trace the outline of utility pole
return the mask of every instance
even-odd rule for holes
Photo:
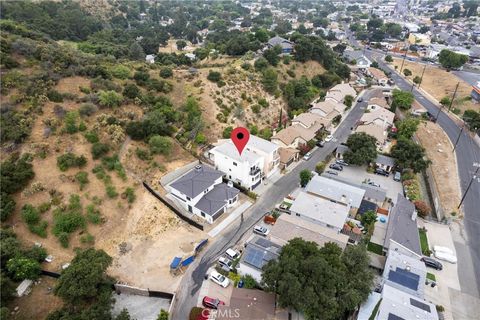
[[[405,51],[405,54],[404,54],[401,66],[399,73],[401,74],[401,73],[403,69],[404,64],[407,54],[409,46],[407,44],[407,47]]]
[[[465,122],[463,125],[464,126],[462,126],[457,138],[455,143],[454,145],[453,152],[455,152],[456,147],[463,131],[465,126]]]
[[[457,90],[459,86],[459,82],[458,82],[454,91],[452,99],[451,99],[448,111],[450,111],[452,107],[453,103],[454,100],[457,92]]]
[[[477,178],[477,174],[480,168],[480,165],[478,165],[476,170],[473,175],[462,198],[457,208],[458,209],[460,209],[461,206],[472,184],[474,180],[475,179]]]
[[[425,64],[421,75],[420,81],[418,85],[418,89],[420,89],[421,84],[423,80],[423,78],[427,65],[428,64]]]

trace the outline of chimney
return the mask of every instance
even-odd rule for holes
[[[233,182],[232,181],[228,181],[227,184],[228,187],[231,188],[233,187]]]
[[[411,218],[412,221],[415,221],[417,216],[417,212],[415,209],[412,213]]]

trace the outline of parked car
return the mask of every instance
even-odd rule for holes
[[[228,250],[227,248],[225,255],[226,253],[226,255],[229,259],[234,260],[240,257],[240,253],[237,251],[230,248]]]
[[[216,271],[212,271],[209,278],[214,282],[223,287],[226,288],[230,283],[229,279],[222,275]]]
[[[316,143],[317,146],[323,148],[325,144],[326,143],[322,140],[318,140]]]
[[[218,262],[220,266],[225,267],[229,271],[233,270],[233,264],[232,260],[229,259],[225,257],[220,257]]]
[[[343,166],[349,166],[348,162],[347,164],[343,159],[339,159],[335,161],[335,163]]]
[[[327,136],[324,141],[327,142],[331,141],[333,138],[333,134],[332,136],[331,134]]]
[[[381,185],[373,181],[368,181],[368,183],[367,184],[371,186],[377,187],[381,187],[379,186]]]
[[[397,171],[397,173],[396,171],[394,176],[393,178],[395,182],[396,181],[400,182],[401,180],[401,173]]]
[[[330,170],[329,170],[325,172],[332,175],[338,175],[338,172]]]
[[[269,232],[269,231],[266,227],[262,226],[260,226],[256,225],[255,227],[254,225],[253,232],[255,233],[263,236],[267,236]]]
[[[312,154],[311,152],[308,152],[303,156],[303,160],[307,161],[311,158]]]
[[[329,168],[332,169],[339,171],[343,171],[343,167],[341,165],[334,163],[332,164],[331,165],[330,163]]]
[[[453,264],[457,263],[457,258],[455,255],[444,252],[439,251],[435,251],[434,254],[434,256],[438,259],[443,260],[449,262]]]
[[[426,117],[429,118],[427,119],[435,123],[437,120],[435,116],[431,113],[428,110],[426,113]]]
[[[202,301],[203,306],[207,307],[208,308],[216,309],[221,305],[225,305],[225,303],[217,298],[213,298],[206,296],[205,296]]]
[[[432,258],[428,257],[422,257],[421,259],[425,264],[428,268],[429,267],[433,268],[437,270],[441,270],[443,269],[443,265],[438,261]]]
[[[357,102],[363,102],[363,98],[361,97],[360,96],[357,100]]]
[[[389,172],[385,170],[380,168],[376,168],[374,172],[375,174],[382,175],[388,177],[389,177]]]

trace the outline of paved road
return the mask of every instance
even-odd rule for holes
[[[476,71],[467,71],[461,70],[463,71],[452,71],[454,74],[463,80],[471,85],[475,85],[479,80],[480,82],[480,71],[474,72]]]
[[[269,211],[285,197],[295,189],[299,183],[299,172],[304,169],[314,170],[315,165],[320,161],[324,160],[327,155],[333,152],[338,145],[346,140],[351,132],[351,128],[360,118],[364,112],[366,106],[366,102],[361,102],[356,104],[335,132],[333,140],[326,144],[324,148],[318,148],[308,161],[303,161],[296,166],[292,171],[285,175],[271,186],[262,196],[245,214],[245,218],[233,223],[231,227],[224,232],[215,242],[210,244],[205,251],[201,260],[190,267],[185,275],[180,286],[181,289],[177,296],[173,313],[173,318],[181,320],[188,319],[189,312],[193,306],[196,306],[199,292],[207,270],[224,251],[239,241],[244,233],[250,229],[263,217],[264,213]],[[364,95],[364,101],[369,99],[372,91],[367,91]]]
[[[465,199],[463,206],[465,216],[463,221],[468,240],[466,248],[462,247],[456,247],[458,254],[459,276],[462,292],[469,294],[476,297],[480,297],[479,291],[480,285],[480,186],[480,182],[474,181]],[[460,181],[460,185],[462,193],[466,190],[475,169],[472,164],[480,161],[480,148],[467,133],[463,132],[460,136],[456,149],[456,154]],[[441,126],[453,144],[458,139],[461,128],[449,116],[442,112],[438,116],[437,123]],[[412,87],[409,83],[397,74],[394,69],[384,63],[383,59],[378,59],[379,66],[384,69],[392,71],[392,77],[399,88],[410,91]],[[424,96],[422,92],[414,88],[413,92],[418,102],[434,115],[438,113],[439,107]],[[345,28],[348,39],[353,46],[360,46],[346,26]],[[366,49],[365,55],[371,59],[372,53]]]

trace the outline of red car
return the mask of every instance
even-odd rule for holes
[[[225,305],[225,303],[216,298],[212,298],[207,296],[205,296],[202,301],[202,303],[205,307],[215,309],[217,309],[219,305]]]

